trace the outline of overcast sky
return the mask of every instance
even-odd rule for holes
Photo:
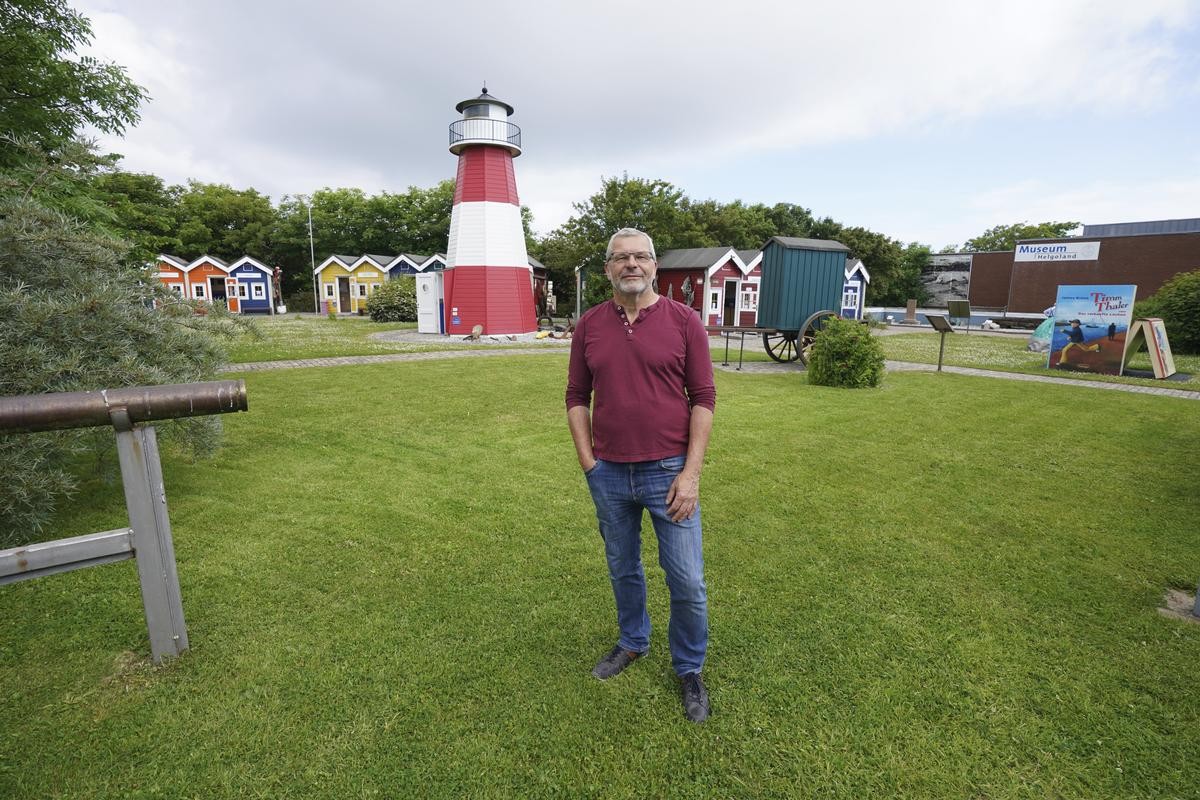
[[[101,145],[125,155],[125,169],[154,173],[175,184],[190,178],[258,189],[274,200],[324,187],[359,187],[370,193],[429,186],[456,173],[447,133],[457,102],[487,89],[516,108],[510,120],[522,128],[524,153],[516,162],[518,189],[541,234],[557,226],[608,177],[622,175],[670,180],[694,199],[801,204],[819,215],[937,247],[961,242],[996,224],[1070,219],[1098,223],[1200,216],[1200,3],[1195,0],[947,0],[792,2],[749,0],[670,2],[413,2],[209,0],[75,0],[97,34],[92,53],[123,65],[150,94],[137,127]]]

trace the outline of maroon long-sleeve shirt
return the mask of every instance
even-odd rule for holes
[[[691,408],[696,405],[715,410],[716,393],[707,335],[695,310],[662,296],[653,305],[640,310],[634,323],[629,324],[622,306],[610,300],[583,313],[573,334],[565,398],[567,408],[592,405],[591,418],[594,455],[600,459],[619,462],[649,461],[687,453]]]

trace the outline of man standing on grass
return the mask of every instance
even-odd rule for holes
[[[648,511],[659,543],[659,558],[670,593],[669,641],[673,668],[680,677],[684,712],[695,723],[709,717],[708,695],[700,676],[706,654],[708,634],[706,587],[704,583],[699,495],[699,480],[712,425],[716,396],[707,336],[696,311],[657,294],[653,287],[657,266],[652,240],[642,231],[624,227],[613,235],[606,250],[605,272],[613,286],[613,300],[594,307],[580,317],[572,339],[566,394],[568,425],[595,505],[616,603],[619,638],[613,649],[596,664],[592,674],[601,681],[615,676],[648,650],[651,625],[646,607],[646,587],[641,555],[642,510]]]

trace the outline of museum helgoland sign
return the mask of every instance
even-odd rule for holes
[[[1115,375],[1122,374],[1126,339],[1129,333],[1137,287],[1133,285],[1059,285],[1054,313],[1054,326],[1046,367],[1076,370]]]
[[[1094,261],[1099,258],[1100,242],[1051,242],[1049,243],[1023,243],[1016,246],[1014,257],[1014,262],[1059,261]]]

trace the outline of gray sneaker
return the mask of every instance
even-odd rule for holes
[[[616,676],[620,673],[642,654],[625,650],[618,644],[605,656],[598,662],[592,671],[592,675],[598,679],[603,680]]]
[[[707,719],[710,715],[710,707],[708,694],[699,673],[692,673],[681,676],[681,693],[685,714],[690,721],[698,723]]]

